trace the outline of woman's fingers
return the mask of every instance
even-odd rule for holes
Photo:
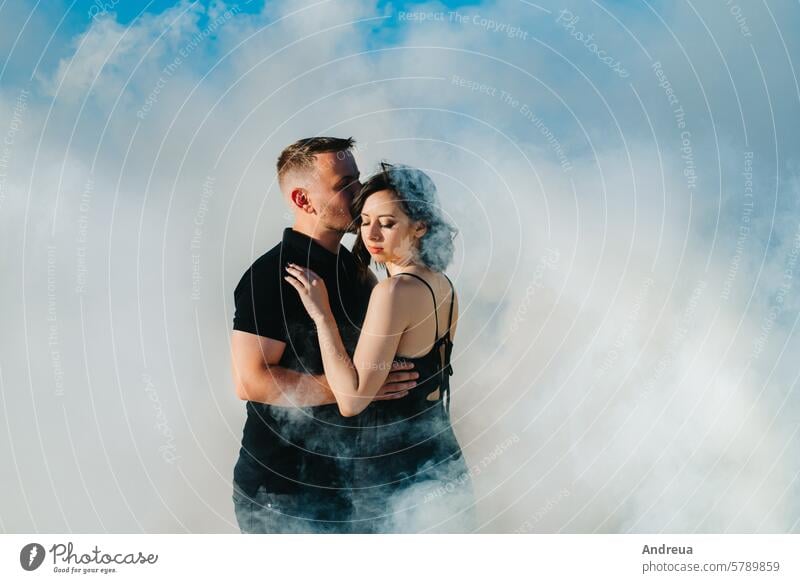
[[[300,276],[304,275],[303,271],[301,270],[297,267],[292,264],[287,264],[285,267],[286,271],[294,275],[295,276]]]
[[[318,277],[318,274],[308,267],[304,267],[290,262],[287,265],[303,272],[310,278]]]
[[[309,291],[312,286],[316,286],[321,283],[324,284],[323,280],[312,270],[308,268],[304,268],[293,263],[287,263],[286,268],[287,272],[291,274],[295,278],[296,278],[305,289]]]
[[[306,280],[311,281],[315,279],[319,279],[319,276],[314,271],[309,268],[300,266],[291,262],[287,264],[287,269],[295,273],[301,274]]]
[[[298,282],[305,288],[309,287],[308,286],[308,279],[305,273],[298,268],[293,266],[293,264],[289,264],[286,268],[287,272]]]
[[[300,293],[305,293],[306,291],[305,287],[296,279],[290,275],[288,275],[283,278]]]

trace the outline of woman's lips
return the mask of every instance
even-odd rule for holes
[[[373,254],[376,254],[381,252],[382,251],[382,247],[377,247],[367,246],[368,251]]]

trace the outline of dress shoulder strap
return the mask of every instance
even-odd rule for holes
[[[451,330],[453,310],[455,301],[455,292],[454,287],[452,282],[447,275],[442,272],[449,284],[451,289],[451,299],[448,320],[447,335],[449,339]]]
[[[451,363],[451,356],[453,344],[450,337],[455,298],[455,290],[452,282],[447,275],[442,272],[449,284],[451,289],[451,300],[449,312],[447,333],[441,338],[439,338],[438,320],[438,313],[435,294],[432,288],[424,279],[417,275],[412,273],[401,272],[396,275],[409,275],[418,279],[424,283],[431,293],[434,303],[434,313],[436,321],[436,339],[432,351],[437,347],[440,343],[444,345],[444,358],[439,371],[440,379],[440,386],[443,394],[441,400],[444,401],[446,413],[449,417],[451,392],[449,378],[453,373],[453,369]]]
[[[433,298],[434,306],[434,313],[436,326],[435,339],[436,344],[439,340],[438,315],[438,311],[437,307],[435,294],[431,286],[421,277],[415,274],[407,272],[400,272],[395,275],[408,275],[416,278],[420,280],[429,290]]]

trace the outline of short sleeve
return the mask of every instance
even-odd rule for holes
[[[233,321],[233,329],[250,333],[280,341],[286,342],[286,336],[281,298],[281,284],[276,270],[265,269],[264,265],[255,264],[246,271],[239,282],[234,292],[235,311]]]

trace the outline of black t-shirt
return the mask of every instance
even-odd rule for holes
[[[290,262],[309,267],[325,281],[332,310],[347,351],[353,357],[372,289],[376,282],[374,277],[365,280],[360,277],[352,253],[341,245],[338,254],[327,250],[311,238],[290,228],[285,228],[281,243],[257,259],[241,278],[234,292],[235,304],[234,329],[274,339],[287,344],[279,366],[311,374],[324,374],[316,329],[297,292],[285,279],[285,265]],[[263,484],[269,492],[283,493],[309,491],[334,494],[347,483],[342,480],[343,462],[352,455],[354,444],[353,421],[340,415],[336,404],[302,408],[280,407],[248,401],[246,406],[247,412],[239,457],[234,470],[234,479],[245,492],[252,494]]]

